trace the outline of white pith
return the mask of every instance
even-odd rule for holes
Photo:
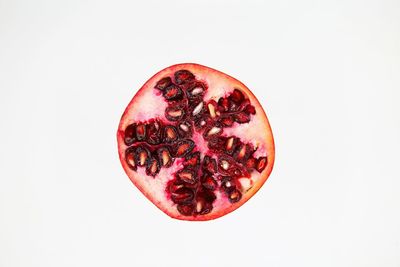
[[[173,73],[177,70],[171,69],[160,73],[149,81],[144,89],[140,90],[140,101],[134,102],[133,106],[129,108],[123,116],[119,130],[123,130],[131,123],[140,121],[144,122],[152,119],[157,118],[166,124],[171,124],[165,117],[164,112],[168,105],[159,90],[153,89],[158,80],[166,76],[173,78]],[[175,208],[170,207],[177,207],[170,199],[166,189],[167,183],[174,178],[174,174],[182,168],[183,159],[176,159],[170,168],[161,168],[160,172],[155,178],[146,175],[145,168],[138,168],[136,172],[125,168],[129,176],[134,179],[139,188],[144,193],[152,196],[152,201],[158,206],[164,210],[168,210],[170,216],[185,219]],[[268,156],[274,152],[273,147],[267,147],[268,143],[266,140],[272,140],[272,133],[268,130],[263,131],[262,125],[265,125],[266,118],[263,111],[258,105],[254,105],[256,109],[256,115],[251,115],[251,119],[249,123],[242,124],[234,123],[233,127],[223,128],[222,136],[235,136],[240,138],[243,143],[250,143],[257,149],[254,155],[255,157]],[[195,74],[196,78],[205,82],[208,86],[209,90],[207,90],[203,99],[207,102],[213,99],[217,102],[219,98],[228,96],[235,88],[242,89],[240,82],[234,87],[231,80],[225,79],[216,73],[212,72],[206,72],[198,73],[193,69],[186,68]],[[264,181],[260,181],[263,175],[254,170],[250,178],[239,178],[238,182],[244,198],[244,195],[252,190],[253,186]],[[228,200],[225,194],[220,192],[217,188],[214,192],[217,198],[213,204],[213,209],[211,213],[218,213],[223,210],[231,208],[232,204]],[[201,133],[195,132],[192,138],[196,145],[196,150],[201,152],[201,161],[206,154],[212,155],[213,153],[208,151],[207,145]],[[247,94],[245,90],[241,90],[252,103],[257,102],[253,95]],[[120,153],[122,160],[124,157],[125,145],[120,145]],[[218,117],[214,109],[212,115]],[[215,134],[220,129],[214,129]],[[207,106],[204,107],[208,110]]]

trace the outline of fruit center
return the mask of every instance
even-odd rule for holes
[[[239,88],[235,88],[229,95],[222,97],[217,101],[212,100],[205,102],[204,95],[209,88],[205,82],[196,79],[195,75],[187,70],[179,70],[171,77],[164,77],[157,82],[154,89],[158,94],[162,94],[168,105],[164,112],[166,120],[159,118],[135,122],[126,127],[124,133],[124,142],[128,146],[125,152],[125,158],[129,168],[136,172],[138,168],[145,168],[147,175],[155,179],[162,168],[169,168],[178,157],[183,159],[182,167],[174,175],[167,185],[165,191],[180,213],[185,216],[192,216],[203,215],[211,212],[216,198],[216,191],[219,190],[226,199],[232,204],[240,201],[246,190],[242,183],[250,183],[249,179],[253,171],[262,172],[267,165],[268,161],[266,156],[255,158],[254,153],[258,149],[251,144],[243,142],[240,137],[223,135],[224,129],[236,127],[240,124],[249,123],[256,112],[250,101]]]

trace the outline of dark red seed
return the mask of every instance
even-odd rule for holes
[[[206,90],[206,86],[203,83],[197,82],[193,83],[192,83],[188,89],[188,95],[189,99],[197,99],[201,98],[204,94]]]
[[[238,111],[240,107],[239,104],[236,103],[229,99],[229,105],[228,109],[230,112],[234,112]]]
[[[194,143],[192,140],[188,139],[184,139],[178,141],[175,146],[174,156],[177,157],[184,157],[192,151],[194,147]]]
[[[235,189],[236,187],[233,181],[232,177],[228,176],[218,176],[219,180],[221,180],[221,188],[222,190],[228,193]]]
[[[244,98],[245,98],[243,94],[240,90],[236,89],[234,89],[234,90],[229,97],[229,99],[239,105],[240,104],[243,102]]]
[[[221,118],[220,121],[221,125],[225,127],[229,127],[233,125],[234,121],[232,117],[223,117],[225,118]]]
[[[137,147],[137,149],[135,151],[135,156],[136,164],[139,166],[145,166],[148,164],[149,156],[150,158],[150,153],[148,149],[143,147]]]
[[[210,157],[211,156],[206,155],[203,160],[202,170],[203,168],[203,170],[208,172],[212,174],[217,172],[217,164],[215,159]]]
[[[154,158],[149,158],[146,169],[146,174],[154,177],[159,173],[160,169],[160,165],[158,161]]]
[[[173,160],[169,151],[168,148],[164,147],[158,149],[157,154],[158,154],[158,158],[161,166],[164,167],[170,167],[172,165],[173,161]]]
[[[231,203],[235,203],[239,201],[241,199],[242,195],[240,191],[236,189],[233,190],[228,193],[228,198]]]
[[[164,140],[166,143],[170,143],[176,141],[178,137],[178,133],[175,127],[170,125],[169,125],[164,128]]]
[[[197,152],[192,153],[187,155],[183,164],[185,167],[194,168],[198,167],[200,162],[200,152],[197,151]]]
[[[152,121],[146,126],[147,140],[146,140],[149,144],[156,145],[161,143],[161,126],[160,122],[156,121]]]
[[[220,98],[218,102],[218,109],[223,112],[225,112],[229,110],[229,100],[226,98]]]
[[[128,146],[132,144],[137,140],[136,135],[136,125],[135,123],[127,126],[124,133],[124,141],[127,146]]]
[[[207,128],[208,126],[209,125],[213,123],[210,117],[207,115],[203,113],[203,115],[201,116],[194,117],[194,124],[197,130],[200,131],[203,129]]]
[[[209,127],[204,131],[203,136],[206,138],[213,138],[217,136],[222,134],[223,130],[219,125],[214,125]]]
[[[199,197],[198,197],[196,201],[195,210],[196,214],[204,215],[209,213],[211,212],[213,207],[212,204],[212,203],[205,201],[203,198]]]
[[[198,178],[196,177],[196,173],[192,170],[188,169],[185,169],[181,170],[176,173],[176,177],[178,178],[182,181],[189,184],[193,184],[197,182]]]
[[[173,121],[177,121],[181,119],[185,114],[184,108],[181,106],[170,106],[166,108],[165,112],[165,116],[168,120]]]
[[[170,180],[172,181],[168,182],[167,188],[168,192],[173,193],[177,191],[177,190],[185,187],[185,184],[184,186],[183,182],[175,180]]]
[[[175,100],[179,100],[183,98],[183,94],[182,89],[177,86],[173,85],[171,85],[164,90],[163,95],[166,100],[170,101]]]
[[[136,133],[137,139],[138,141],[142,141],[145,140],[146,136],[146,126],[143,124],[138,124],[136,127]]]
[[[249,114],[253,114],[252,115],[256,114],[256,112],[255,107],[249,104],[249,105],[246,106],[243,111]]]
[[[234,120],[239,123],[248,123],[250,120],[250,115],[246,113],[242,112],[240,112],[238,113],[233,115]]]
[[[194,193],[191,189],[183,187],[182,187],[173,192],[171,192],[171,198],[174,203],[181,204],[190,203],[194,198]]]
[[[198,193],[198,197],[204,199],[205,202],[209,203],[213,203],[216,199],[216,197],[214,193],[210,190],[204,190]]]
[[[125,152],[125,159],[130,169],[134,170],[135,172],[137,169],[137,165],[135,159],[135,148],[133,147],[129,147]]]
[[[212,191],[205,189],[204,190],[197,193],[195,209],[195,212],[202,215],[210,213],[213,207],[212,204],[215,200],[216,198],[215,194]]]
[[[248,144],[241,144],[239,147],[238,145],[233,155],[234,158],[238,161],[243,162],[247,160],[254,152],[254,149],[252,145]]]
[[[193,117],[199,117],[203,115],[204,111],[204,102],[200,101],[189,101],[189,105],[190,113]]]
[[[268,162],[267,157],[261,157],[259,158],[258,158],[256,166],[256,170],[261,173],[265,168],[266,167]]]
[[[215,151],[223,151],[225,149],[225,145],[226,141],[227,138],[222,136],[216,136],[218,137],[214,137],[208,140],[208,148]]]
[[[228,137],[225,144],[225,153],[232,155],[233,154],[235,150],[238,145],[241,145],[241,143],[239,139],[235,137]]]
[[[192,137],[193,131],[191,122],[185,121],[181,123],[180,123],[178,127],[178,132],[181,138],[188,138]]]
[[[246,164],[245,164],[248,169],[254,169],[256,166],[257,160],[254,158],[253,157],[249,158],[246,162]]]
[[[177,204],[177,209],[181,214],[185,216],[189,216],[193,214],[194,209],[194,205],[192,204],[179,204],[178,206]]]
[[[215,190],[217,186],[217,183],[214,178],[209,175],[208,176],[207,174],[202,177],[202,184],[206,189],[211,190]]]
[[[170,77],[165,77],[160,80],[159,80],[155,86],[155,88],[160,90],[163,91],[163,90],[171,85],[172,85],[172,81]]]
[[[182,84],[186,82],[193,81],[195,77],[190,71],[186,70],[180,70],[176,72],[175,72],[174,76],[175,78],[175,82],[178,84]]]

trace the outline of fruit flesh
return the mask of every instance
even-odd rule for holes
[[[139,90],[126,109],[121,119],[117,136],[119,147],[119,155],[124,169],[132,181],[146,197],[167,214],[174,218],[186,220],[208,220],[220,217],[238,208],[257,192],[268,177],[272,169],[274,161],[274,143],[268,120],[261,106],[255,96],[248,90],[246,86],[237,80],[225,74],[207,67],[195,64],[180,64],[166,68],[155,75]],[[159,81],[166,77],[171,77],[174,81],[174,73],[183,70],[187,70],[195,75],[197,80],[204,82],[208,88],[205,92],[203,99],[206,104],[213,100],[218,103],[218,100],[233,94],[235,88],[239,88],[254,107],[256,115],[252,116],[248,123],[234,123],[234,127],[223,128],[223,136],[237,136],[244,143],[251,144],[258,149],[253,153],[255,158],[267,157],[265,169],[261,173],[253,171],[250,178],[238,179],[241,192],[234,192],[227,198],[221,190],[214,190],[216,200],[212,202],[213,207],[210,213],[194,216],[189,216],[182,214],[171,199],[171,195],[166,190],[168,184],[178,171],[182,169],[184,158],[176,158],[169,168],[161,168],[159,173],[153,178],[146,174],[145,168],[137,168],[135,172],[128,166],[125,151],[128,147],[123,141],[126,128],[133,123],[144,122],[159,118],[165,125],[170,123],[165,117],[165,110],[169,106],[162,91],[154,89]],[[203,156],[210,152],[202,134],[195,131],[192,140],[196,143],[196,148]],[[227,201],[228,198],[236,200],[240,193],[239,201]],[[200,89],[191,92],[197,93]]]

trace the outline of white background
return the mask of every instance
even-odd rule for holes
[[[390,1],[197,1],[9,1],[0,1],[0,267],[127,266],[400,266],[400,74],[400,1]],[[195,62],[221,70],[239,79],[251,88],[263,105],[270,119],[276,142],[276,165],[268,182],[249,202],[233,213],[214,221],[199,223],[177,221],[169,218],[143,197],[124,174],[117,155],[116,132],[120,116],[133,95],[147,79],[162,68],[180,62]]]

